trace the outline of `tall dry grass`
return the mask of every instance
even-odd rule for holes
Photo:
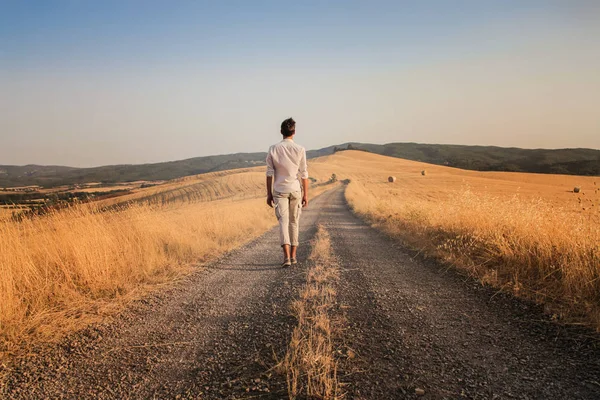
[[[557,317],[568,315],[571,320],[588,323],[600,330],[600,178],[594,177],[543,174],[470,171],[388,157],[357,151],[345,151],[313,161],[310,173],[321,180],[335,172],[339,179],[351,179],[351,183],[347,190],[347,198],[353,208],[367,220],[394,236],[419,249],[422,253],[436,256],[470,273],[483,281],[525,297],[548,304]],[[389,175],[398,177],[395,183],[386,182]],[[581,193],[573,193],[574,186],[582,188]],[[421,176],[421,170],[427,170],[427,176]]]
[[[128,195],[98,201],[101,206],[111,206],[131,202],[148,202],[154,204],[166,204],[176,202],[184,203],[189,202],[221,200],[226,198],[233,199],[244,199],[256,197],[264,193],[265,177],[264,168],[257,167],[248,169],[228,170],[191,176],[175,179],[153,187],[133,191]]]
[[[585,321],[600,329],[600,222],[597,199],[598,191],[587,191],[591,194],[579,213],[573,212],[571,205],[560,206],[543,198],[523,197],[517,194],[502,196],[472,191],[468,186],[454,187],[450,195],[431,199],[426,191],[403,185],[389,185],[372,182],[355,181],[347,188],[346,197],[354,210],[379,228],[428,254],[432,254],[466,271],[485,282],[531,299],[553,305],[555,316],[568,315],[572,320]]]
[[[10,219],[13,213],[13,211],[9,209],[4,208],[0,208],[0,221]]]
[[[37,341],[53,341],[67,333],[104,318],[118,310],[129,301],[162,284],[170,282],[190,272],[193,265],[209,261],[261,234],[277,223],[274,214],[265,203],[264,168],[253,168],[200,175],[178,179],[159,186],[138,190],[127,196],[74,206],[17,222],[11,218],[13,212],[0,214],[0,357],[0,363],[23,347]],[[310,197],[316,196],[330,187],[320,187],[309,192]]]
[[[0,221],[0,333],[0,356],[16,351],[20,342],[36,339],[48,340],[88,322],[110,308],[139,294],[152,285],[168,281],[188,271],[192,263],[208,260],[249,240],[275,224],[274,217],[261,198],[247,200],[207,202],[161,206],[142,204],[133,204],[122,209],[102,212],[96,205],[82,205],[20,222]]]
[[[337,399],[341,396],[337,374],[337,363],[334,355],[333,334],[335,327],[330,313],[335,302],[336,293],[335,286],[339,278],[339,270],[332,256],[331,246],[328,233],[320,226],[313,242],[312,250],[309,259],[311,266],[307,271],[306,284],[301,288],[299,297],[293,304],[293,312],[298,322],[293,332],[286,355],[280,366],[287,377],[288,391],[290,399],[301,397],[324,399]]]

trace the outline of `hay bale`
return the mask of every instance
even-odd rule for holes
[[[574,187],[573,192],[575,193],[579,193],[581,190],[581,188],[579,187]]]
[[[389,176],[388,178],[388,182],[393,183],[396,181],[396,177],[394,176]]]
[[[426,176],[427,175],[427,171],[426,170],[422,170],[421,173],[422,176]]]

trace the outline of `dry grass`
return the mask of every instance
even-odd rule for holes
[[[13,213],[17,213],[21,211],[21,210],[22,209],[18,208],[0,207],[0,221],[6,220],[10,219],[13,215]]]
[[[209,261],[259,235],[277,223],[272,210],[266,206],[264,191],[264,167],[187,177],[155,187],[141,189],[126,197],[84,204],[18,222],[11,220],[12,211],[0,214],[0,333],[0,362],[31,343],[53,341],[65,334],[112,314],[128,302],[154,288],[189,273],[192,265]],[[330,187],[320,187],[309,193],[313,197]]]
[[[336,297],[335,285],[339,277],[339,271],[331,255],[331,246],[329,236],[323,228],[319,227],[313,246],[310,258],[312,265],[307,272],[306,283],[301,289],[299,299],[293,303],[293,312],[297,319],[298,324],[293,333],[285,358],[280,366],[287,376],[289,398],[294,399],[300,396],[305,396],[309,398],[334,399],[341,397],[337,375],[337,363],[335,358],[332,337],[334,328],[330,313]]]
[[[242,199],[253,198],[264,194],[265,176],[264,168],[257,167],[245,169],[230,170],[191,176],[177,179],[152,187],[134,190],[129,194],[110,199],[102,200],[97,203],[103,206],[108,206],[135,201],[145,201],[157,204],[163,204],[177,202],[181,203],[203,201],[208,201],[227,198],[232,199]]]
[[[350,178],[352,182],[347,189],[347,199],[355,211],[383,230],[427,254],[437,256],[487,283],[525,297],[551,305],[556,317],[567,316],[572,320],[584,321],[600,329],[600,224],[598,178],[591,177],[467,171],[356,152],[343,152],[318,163],[323,176],[336,172],[341,179]],[[393,174],[399,178],[395,184],[386,183],[386,177]],[[573,186],[582,186],[582,193],[572,194]],[[422,169],[428,169],[427,177],[420,174]]]
[[[0,221],[0,277],[0,349],[5,355],[16,350],[20,342],[34,340],[51,340],[70,330],[80,327],[147,289],[152,285],[168,281],[189,271],[190,264],[200,261],[206,261],[258,235],[274,224],[274,217],[261,198],[234,202],[225,200],[211,203],[198,203],[185,206],[154,206],[143,204],[134,205],[118,211],[100,212],[96,206],[90,205],[76,207],[18,223]]]

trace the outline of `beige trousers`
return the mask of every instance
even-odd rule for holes
[[[302,196],[301,191],[289,193],[282,193],[275,191],[274,194],[274,204],[275,212],[279,222],[280,232],[280,241],[282,246],[287,245],[298,246],[299,242],[299,222],[302,206]]]

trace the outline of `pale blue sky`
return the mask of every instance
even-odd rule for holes
[[[600,8],[592,1],[217,1],[0,1],[0,164],[58,164],[78,166],[165,161],[213,154],[262,151],[279,138],[279,122],[292,115],[298,122],[297,141],[310,149],[351,141],[380,143],[405,141],[533,147],[600,147]]]

